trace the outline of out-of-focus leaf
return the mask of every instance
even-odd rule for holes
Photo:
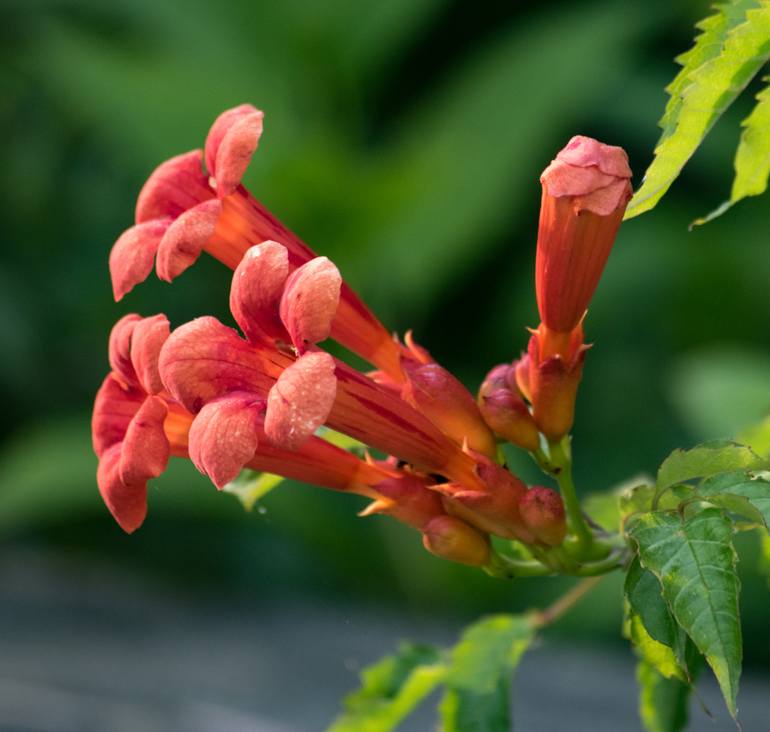
[[[735,716],[737,711],[736,702],[742,657],[741,629],[738,604],[739,584],[736,572],[737,557],[732,542],[732,524],[718,508],[707,508],[684,521],[674,513],[655,512],[636,517],[627,531],[638,545],[642,566],[654,573],[661,583],[664,597],[678,624],[686,631],[715,673],[730,713]]]
[[[727,436],[736,437],[741,444],[752,444],[741,436],[741,431],[747,426],[758,422],[770,412],[770,358],[763,352],[722,348],[698,349],[677,360],[670,376],[667,390],[674,405],[688,428],[699,441]],[[770,453],[770,426],[767,440]]]
[[[477,264],[496,233],[521,211],[529,192],[538,191],[538,175],[558,150],[551,148],[555,136],[572,132],[563,128],[563,117],[569,110],[590,107],[592,97],[620,76],[629,58],[629,50],[649,27],[647,17],[637,5],[600,2],[534,18],[529,23],[502,29],[475,57],[446,77],[440,91],[426,98],[420,109],[403,121],[383,157],[383,180],[375,192],[378,203],[359,238],[369,240],[371,256],[361,261],[361,276],[373,292],[386,271],[389,282],[398,284],[398,302],[414,308],[430,301],[455,278]],[[554,99],[558,99],[559,114],[552,113]]]
[[[744,430],[738,437],[738,441],[749,446],[758,454],[766,458],[770,459],[770,416],[760,423]]]
[[[615,486],[607,491],[590,494],[583,500],[582,504],[585,511],[594,521],[607,531],[618,531],[623,517],[620,505],[621,500],[629,495],[634,488],[653,482],[651,477],[644,474],[639,474]],[[638,510],[648,510],[647,506]]]
[[[656,497],[660,493],[653,485],[641,485],[635,487],[619,496],[618,503],[623,522],[636,514],[648,512],[653,509]],[[692,497],[694,489],[684,485],[674,485],[659,497],[657,508],[661,510],[673,510],[683,501]]]
[[[510,685],[513,673],[521,657],[534,638],[535,630],[531,617],[526,616],[500,615],[483,619],[467,629],[460,641],[452,651],[451,664],[446,680],[447,692],[439,707],[443,726],[442,732],[508,732],[511,726],[510,715]]]
[[[739,1],[733,4],[746,10],[742,19],[739,14],[721,23],[717,20],[712,25],[719,29],[713,40],[701,44],[687,61],[686,78],[673,82],[673,92],[681,99],[680,103],[671,105],[663,119],[664,132],[655,150],[655,157],[645,174],[644,181],[627,208],[626,218],[631,218],[653,208],[678,176],[681,170],[724,111],[752,79],[770,55],[770,3],[760,0],[753,6]],[[713,47],[705,54],[702,50],[714,42],[721,44],[717,53],[713,54]],[[723,13],[731,4],[718,7],[717,13]]]
[[[235,495],[241,503],[246,511],[252,511],[257,502],[286,479],[284,477],[268,473],[244,469],[237,478],[224,486],[223,491]]]
[[[345,701],[345,712],[328,728],[328,732],[388,732],[396,727],[443,679],[447,671],[440,652],[432,646],[403,644],[396,655],[386,657],[361,673],[362,684],[360,689],[349,695]]]
[[[688,450],[677,449],[666,458],[659,469],[657,478],[658,488],[663,489],[675,484],[701,478],[707,478],[722,472],[742,470],[764,470],[770,467],[767,460],[759,456],[746,446],[727,441],[712,441]]]
[[[639,703],[640,718],[647,732],[679,732],[687,727],[689,699],[691,691],[689,685],[676,678],[668,678],[661,674],[653,665],[642,659],[637,666],[637,680],[640,688]]]

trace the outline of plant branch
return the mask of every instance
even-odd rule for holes
[[[536,628],[541,628],[551,624],[559,619],[565,614],[596,586],[600,583],[603,578],[602,576],[586,578],[580,582],[546,609],[535,612],[533,616],[533,623]]]

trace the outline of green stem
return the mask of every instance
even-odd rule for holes
[[[584,518],[576,492],[572,476],[572,462],[569,447],[569,436],[562,440],[549,443],[551,473],[558,483],[564,502],[570,528],[577,538],[579,548],[584,552],[590,548],[593,542],[593,535]]]
[[[510,579],[516,577],[530,577],[547,576],[556,574],[555,570],[537,561],[532,561],[516,560],[506,556],[493,552],[490,562],[484,569],[489,575],[500,578]]]

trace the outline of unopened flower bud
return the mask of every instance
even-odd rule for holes
[[[472,396],[461,382],[445,369],[435,363],[431,363],[407,370],[407,380],[402,391],[402,398],[422,412],[447,435],[460,444],[466,442],[471,449],[492,457],[496,456],[496,443]]]
[[[521,517],[538,542],[551,546],[557,546],[563,542],[567,531],[564,506],[561,496],[555,491],[549,488],[540,486],[535,486],[528,490],[522,499],[519,506]]]
[[[502,364],[491,370],[480,387],[478,401],[479,408],[486,423],[495,434],[512,443],[530,451],[536,451],[539,446],[539,434],[533,418],[520,395],[510,389],[509,384],[516,379],[514,369],[511,365]]]
[[[423,531],[423,543],[425,548],[433,554],[448,560],[472,566],[486,566],[490,560],[490,544],[487,536],[460,519],[445,514],[436,517],[427,524]]]
[[[552,331],[569,334],[582,319],[595,290],[611,250],[627,204],[632,194],[630,179],[632,175],[626,154],[622,148],[603,144],[591,138],[576,135],[542,174],[541,181],[543,187],[536,257],[536,286],[538,306],[542,321]]]

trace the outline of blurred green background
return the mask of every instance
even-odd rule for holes
[[[228,271],[206,258],[169,287],[153,278],[115,305],[106,266],[111,243],[131,222],[136,193],[153,166],[167,157],[202,145],[210,122],[226,107],[249,101],[266,111],[265,135],[245,180],[251,190],[320,253],[328,255],[391,329],[414,328],[417,339],[475,390],[489,366],[514,357],[527,341],[524,326],[537,324],[533,278],[540,172],[573,134],[586,134],[627,148],[637,185],[652,153],[676,54],[688,48],[707,3],[598,1],[533,3],[392,0],[382,4],[346,0],[262,2],[6,0],[0,8],[0,115],[3,137],[0,286],[0,552],[41,552],[157,579],[186,593],[307,603],[353,602],[406,613],[468,621],[482,612],[523,608],[548,601],[558,592],[557,582],[502,583],[429,557],[414,534],[383,519],[356,519],[356,499],[287,484],[265,498],[261,510],[246,515],[233,497],[219,494],[188,465],[179,464],[150,488],[150,517],[136,536],[124,537],[98,498],[88,418],[94,392],[107,370],[106,345],[110,325],[125,312],[166,313],[175,325],[205,313],[227,319]],[[708,438],[733,435],[770,411],[768,197],[747,201],[714,223],[688,233],[687,224],[727,197],[739,122],[751,107],[746,96],[722,120],[656,211],[624,224],[586,323],[591,349],[580,396],[574,446],[580,490],[603,490],[639,471],[652,472],[671,449]],[[620,645],[618,586],[609,581],[602,601],[579,609],[557,630],[574,640]],[[756,552],[752,539],[743,542],[744,608],[747,638],[767,628],[767,587],[754,574]],[[770,669],[770,645],[766,640],[746,644],[749,667]]]

